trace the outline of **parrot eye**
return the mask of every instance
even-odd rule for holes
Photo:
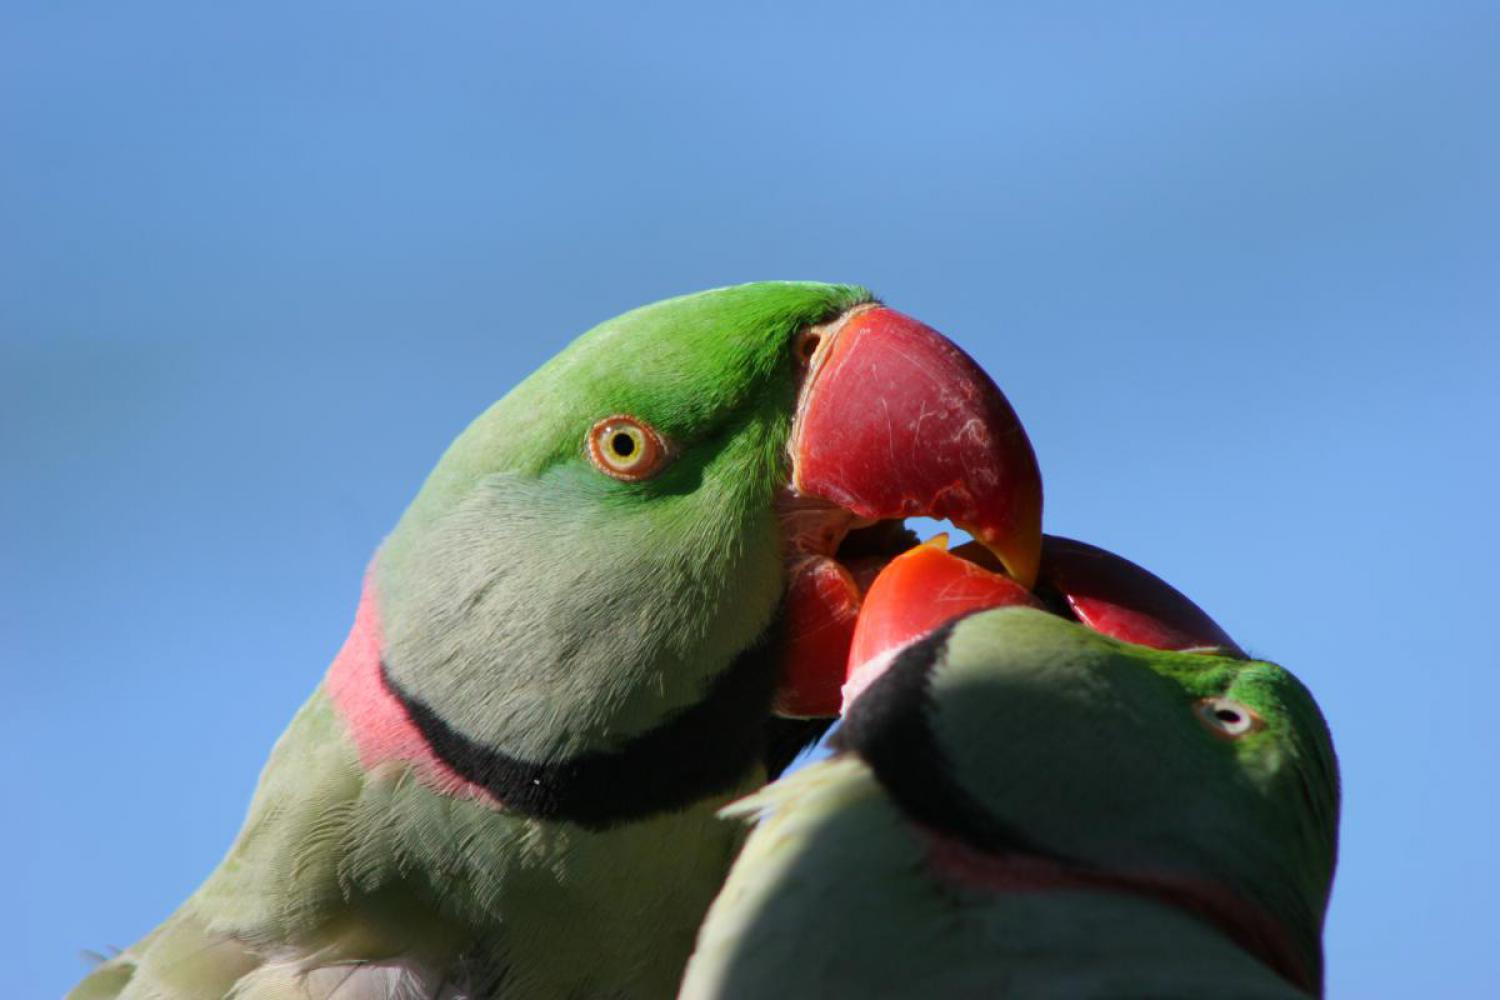
[[[1229,698],[1218,697],[1202,699],[1196,706],[1196,714],[1200,722],[1212,733],[1225,739],[1236,739],[1262,727],[1264,723],[1260,716],[1245,704]]]
[[[668,456],[666,447],[657,432],[644,422],[628,416],[616,415],[597,422],[590,430],[587,441],[589,457],[602,472],[622,481],[638,481],[653,475],[665,465]]]

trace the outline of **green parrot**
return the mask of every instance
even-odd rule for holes
[[[702,929],[681,993],[683,1000],[828,997],[1285,998],[1319,994],[1322,980],[1321,928],[1335,862],[1338,797],[1336,765],[1328,731],[1310,694],[1283,668],[1226,653],[1159,650],[1118,640],[1018,599],[950,621],[899,648],[853,698],[834,740],[836,755],[783,778],[727,811],[758,822]],[[862,614],[878,618],[876,580]]]
[[[994,383],[949,340],[855,287],[777,281],[721,289],[641,307],[589,331],[484,413],[451,445],[368,568],[352,632],[325,677],[272,751],[241,831],[217,869],[158,929],[93,970],[72,998],[295,998],[664,997],[675,992],[697,928],[744,835],[716,811],[762,784],[836,711],[839,676],[861,594],[851,564],[888,558],[914,542],[900,519],[923,514],[964,522],[1010,572],[1029,583],[1040,557],[1041,483],[1025,432]]]

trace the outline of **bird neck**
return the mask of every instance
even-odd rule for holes
[[[1307,968],[1276,921],[1247,901],[1222,888],[1168,875],[1108,872],[1022,855],[999,856],[980,852],[953,839],[925,831],[928,865],[939,882],[982,901],[986,937],[998,943],[1017,975],[1036,975],[1038,984],[1073,980],[1083,987],[1096,972],[1099,985],[1124,982],[1153,994],[1202,996],[1241,995],[1247,984],[1259,984],[1254,996],[1305,996],[1318,992],[1317,974]]]
[[[409,766],[425,785],[443,794],[479,800],[496,808],[503,805],[490,791],[462,776],[447,762],[440,758],[385,679],[381,657],[382,639],[378,608],[373,594],[372,573],[367,573],[354,623],[345,642],[330,667],[325,679],[326,692],[341,718],[366,772],[391,762]]]
[[[1208,924],[1187,913],[1143,897],[1099,890],[1059,890],[1050,892],[1011,893],[984,906],[981,933],[993,946],[989,960],[1004,971],[1016,995],[1124,995],[1161,996],[1303,998],[1310,995],[1289,983]]]
[[[377,589],[370,573],[350,635],[328,672],[325,686],[366,771],[392,764],[409,768],[424,785],[441,794],[478,800],[489,807],[545,820],[565,820],[600,830],[747,789],[764,778],[758,766],[764,715],[769,704],[773,671],[768,658],[775,647],[771,640],[753,643],[710,683],[704,697],[641,734],[624,740],[616,747],[552,759],[524,758],[463,734],[434,709],[404,689],[388,669]]]

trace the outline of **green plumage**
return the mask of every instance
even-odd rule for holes
[[[1305,995],[1211,913],[1152,887],[1211,887],[1275,921],[1285,957],[1315,989],[1321,978],[1321,925],[1334,866],[1338,779],[1328,734],[1312,698],[1290,674],[1270,663],[1156,651],[1124,644],[1029,608],[1006,608],[966,618],[933,647],[907,653],[851,707],[842,738],[849,750],[767,787],[733,811],[763,815],[706,922],[686,979],[686,997],[956,996],[1075,997],[1288,997]],[[1263,725],[1236,739],[1218,733],[1203,715],[1206,698],[1256,712]],[[939,857],[973,862],[961,871]]]
[[[583,822],[544,811],[563,801],[573,762],[629,753],[637,739],[692,711],[733,668],[740,672],[773,621],[782,586],[780,539],[771,499],[785,477],[786,443],[799,374],[790,343],[798,330],[868,298],[860,289],[802,283],[768,283],[703,293],[637,310],[590,331],[484,414],[452,445],[371,566],[366,598],[379,622],[381,668],[390,685],[424,705],[456,736],[489,753],[549,768],[558,792],[532,811],[446,791],[408,759],[370,757],[365,715],[349,716],[327,684],[319,688],[274,749],[237,842],[205,884],[156,931],[95,971],[72,995],[77,998],[476,997],[671,996],[699,921],[739,845],[739,831],[714,815],[726,802],[764,782],[755,745],[741,745],[768,717],[771,676],[751,678],[756,696],[723,725],[723,745],[705,743],[699,756],[729,762],[673,800],[673,766],[638,773],[622,765],[607,808]],[[651,423],[671,446],[672,463],[645,482],[618,482],[590,465],[583,442],[596,421],[622,412]],[[633,810],[632,797],[671,803]],[[704,761],[680,753],[684,771]]]
[[[139,968],[122,997],[317,997],[364,963],[395,963],[414,996],[490,996],[501,988],[520,996],[671,995],[696,928],[738,846],[729,829],[712,814],[727,795],[688,810],[600,832],[508,815],[476,803],[436,794],[398,770],[364,773],[326,698],[319,694],[301,711],[274,751],[241,834],[216,872],[164,926],[125,957]],[[346,987],[338,996],[373,996]],[[308,983],[307,970],[329,969]]]

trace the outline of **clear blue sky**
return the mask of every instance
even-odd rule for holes
[[[5,758],[6,996],[56,996],[83,971],[78,950],[130,943],[165,915],[209,870],[234,833],[265,751],[324,669],[350,622],[363,565],[448,440],[476,413],[581,330],[624,309],[677,292],[772,276],[862,282],[951,335],[995,374],[1029,427],[1047,478],[1049,529],[1110,547],[1153,568],[1195,597],[1252,650],[1298,670],[1327,709],[1346,776],[1343,855],[1327,937],[1334,997],[1475,996],[1492,991],[1500,811],[1500,658],[1494,636],[1500,370],[1500,17],[1493,4],[1073,4],[701,4],[544,5],[518,13],[487,3],[10,3],[0,15],[0,544],[0,744]]]

